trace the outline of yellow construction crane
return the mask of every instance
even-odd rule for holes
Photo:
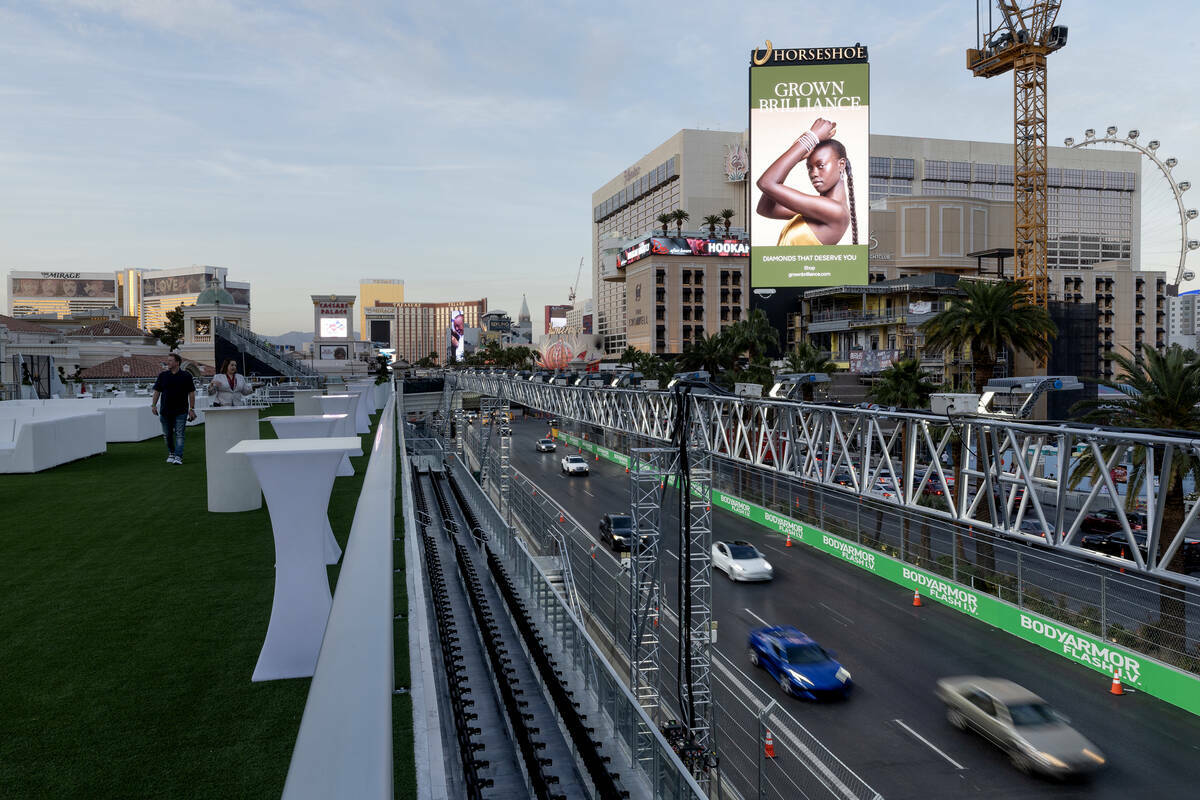
[[[1047,55],[1063,47],[1067,40],[1067,28],[1055,24],[1061,3],[1057,0],[994,0],[976,0],[977,24],[976,48],[967,50],[967,66],[975,76],[989,78],[1012,71],[1014,75],[1014,226],[1015,278],[1026,283],[1029,302],[1045,308],[1048,300],[1047,250]],[[983,19],[982,4],[987,6],[987,20]],[[999,19],[994,18],[993,10],[999,11]]]

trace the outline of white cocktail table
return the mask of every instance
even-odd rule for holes
[[[355,405],[358,396],[352,394],[321,395],[317,397],[324,415],[346,415],[335,426],[333,436],[355,436]],[[339,467],[338,476],[348,476],[354,474],[353,465],[346,456]]]
[[[355,417],[356,433],[362,434],[370,432],[370,414],[371,410],[368,407],[368,402],[366,386],[362,384],[351,384],[347,386],[347,392],[356,396],[355,411]]]
[[[252,468],[244,456],[230,453],[229,449],[234,445],[245,440],[257,440],[259,436],[259,413],[256,407],[209,407],[204,413],[204,430],[206,453],[207,507],[209,512],[240,512],[261,508],[262,496]]]
[[[294,415],[312,415],[321,413],[320,405],[316,398],[322,393],[318,390],[304,390],[298,389],[293,392]]]
[[[361,455],[361,441],[356,437],[306,439],[246,440],[230,448],[228,453],[248,459],[266,498],[275,542],[275,585],[269,627],[251,680],[256,681],[313,676],[332,601],[324,557],[324,539],[328,525],[327,508],[338,462],[348,453]]]
[[[278,439],[324,438],[333,437],[335,426],[345,418],[344,414],[324,415],[276,416],[261,418],[260,422],[270,422]],[[326,530],[325,543],[325,564],[336,564],[342,553],[326,517],[325,524]]]

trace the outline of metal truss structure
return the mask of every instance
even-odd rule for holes
[[[1200,503],[1192,505],[1176,529],[1163,530],[1164,504],[1158,488],[1158,476],[1171,473],[1172,464],[1200,462],[1200,434],[1122,430],[1070,423],[1042,423],[977,415],[951,416],[692,393],[693,424],[710,456],[785,474],[830,491],[855,495],[870,494],[882,505],[955,522],[1092,560],[1200,586],[1200,580],[1168,568],[1200,512]],[[669,442],[675,401],[667,392],[562,386],[469,372],[446,375],[460,389],[494,397],[502,394],[516,403],[622,435]],[[1131,556],[1122,560],[1070,544],[1088,513],[1114,507]],[[1144,509],[1147,529],[1135,539],[1126,509]],[[945,508],[930,508],[919,503],[927,488],[943,491]],[[1127,493],[1117,492],[1120,465],[1127,466]],[[954,470],[960,451],[968,455],[964,469]],[[1112,503],[1120,494],[1127,502]]]
[[[460,407],[454,409],[455,454],[461,460],[464,456],[465,411]]]
[[[509,401],[502,396],[491,395],[480,399],[481,416],[480,421],[482,429],[482,443],[480,456],[480,482],[486,489],[491,470],[491,459],[489,458],[493,444],[492,439],[499,426],[495,423],[498,415],[503,415],[506,419],[510,408]]]
[[[659,628],[661,601],[661,515],[666,482],[671,472],[675,451],[668,448],[635,448],[631,451],[630,492],[633,529],[630,538],[630,688],[639,704],[653,720],[658,720],[660,702],[659,683]]]
[[[689,531],[690,537],[685,550],[681,550],[680,557],[686,559],[685,568],[689,573],[688,609],[680,614],[681,624],[688,623],[687,674],[691,675],[689,686],[693,713],[688,725],[693,742],[707,752],[712,746],[713,709],[711,681],[712,579],[711,555],[712,541],[712,510],[711,499],[712,479],[711,456],[703,447],[690,447],[688,475],[685,486],[681,487],[690,520]],[[707,778],[707,772],[699,772],[697,779]]]

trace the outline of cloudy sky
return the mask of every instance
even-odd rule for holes
[[[310,292],[356,293],[359,278],[404,278],[409,300],[486,298],[515,315],[524,291],[535,314],[544,303],[564,302],[580,257],[589,254],[590,193],[682,127],[739,130],[745,126],[748,53],[766,39],[787,47],[866,43],[872,62],[872,129],[878,133],[1010,141],[1012,79],[976,80],[964,69],[964,50],[975,42],[975,2],[852,0],[827,4],[693,2],[635,3],[310,0],[286,5],[219,0],[0,0],[0,273],[13,269],[100,270],[209,264],[228,267],[232,279],[253,282],[254,327],[267,335],[311,326]],[[1165,0],[1144,0],[1136,5],[1100,0],[1066,0],[1058,22],[1070,27],[1069,45],[1050,59],[1050,142],[1112,124],[1159,138],[1200,192],[1200,114],[1196,107],[1198,6]],[[586,270],[579,296],[591,295]]]

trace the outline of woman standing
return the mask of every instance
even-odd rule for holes
[[[819,118],[762,175],[756,183],[762,194],[756,210],[758,214],[767,218],[788,220],[779,237],[778,246],[834,245],[839,243],[848,227],[852,227],[852,242],[858,245],[858,232],[852,171],[844,146],[832,137],[836,130],[836,123]],[[792,169],[805,160],[810,181],[818,194],[814,196],[789,187],[784,183]]]
[[[239,406],[244,404],[243,396],[251,394],[254,389],[247,379],[237,374],[237,362],[232,359],[226,359],[222,365],[220,373],[215,376],[209,385],[209,394],[213,397],[215,406]]]

